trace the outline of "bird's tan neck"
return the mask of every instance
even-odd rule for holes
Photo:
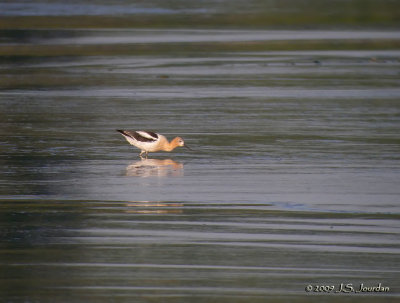
[[[169,152],[173,150],[174,149],[179,146],[178,141],[179,139],[178,138],[174,138],[171,142],[166,141],[163,146],[163,150]]]

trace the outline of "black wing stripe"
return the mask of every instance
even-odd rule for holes
[[[136,132],[132,132],[131,134],[133,138],[137,140],[137,141],[144,142],[152,142],[156,141],[156,139],[152,139],[148,138],[145,137],[140,135],[140,134]],[[157,135],[154,133],[151,134],[149,133],[153,138],[156,137],[157,139]],[[151,135],[154,134],[155,136]]]
[[[134,138],[134,136],[132,132],[123,130],[116,130],[119,132],[123,135],[127,137]]]
[[[153,138],[144,137],[139,133],[135,131],[131,132],[131,131],[120,130],[116,130],[119,132],[123,135],[131,138],[141,142],[153,142],[157,140],[158,139],[158,135],[156,133],[152,132],[146,131],[147,134]]]
[[[158,140],[158,135],[156,133],[149,131],[145,131],[145,132],[156,140],[157,138]]]
[[[118,130],[115,130],[125,136],[132,137],[129,133],[123,130],[116,129]]]

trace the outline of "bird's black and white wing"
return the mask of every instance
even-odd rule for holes
[[[116,130],[121,133],[129,143],[136,146],[136,144],[140,142],[143,143],[149,143],[154,142],[159,138],[157,133],[146,131],[136,131]]]
[[[150,131],[138,131],[134,132],[135,135],[135,139],[142,142],[152,142],[156,141],[159,137],[158,134],[155,133]]]

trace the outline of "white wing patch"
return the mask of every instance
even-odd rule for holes
[[[141,136],[148,139],[153,140],[157,140],[158,138],[157,136],[153,136],[151,133],[144,131],[136,131],[136,133],[137,133]]]

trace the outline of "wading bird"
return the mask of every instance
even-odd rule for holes
[[[140,149],[141,151],[139,155],[142,159],[147,157],[149,152],[165,151],[169,152],[178,147],[185,147],[191,150],[184,142],[184,140],[180,137],[175,137],[170,143],[166,137],[160,134],[148,131],[138,131],[116,130],[121,133],[130,144]]]

